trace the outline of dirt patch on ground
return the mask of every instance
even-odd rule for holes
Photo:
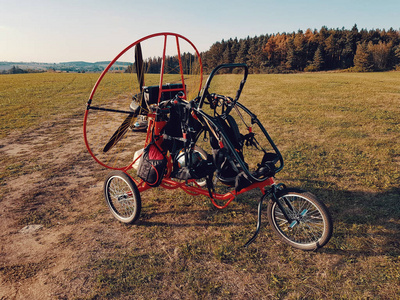
[[[361,225],[351,223],[344,229],[337,229],[335,238],[318,253],[297,251],[279,242],[270,229],[262,230],[255,243],[246,249],[242,246],[254,234],[258,196],[251,192],[233,202],[224,210],[215,210],[207,198],[189,196],[178,190],[169,191],[159,188],[148,190],[142,197],[143,210],[137,225],[127,226],[115,220],[108,210],[103,198],[103,181],[109,171],[95,162],[86,150],[82,135],[82,117],[68,120],[61,118],[23,132],[15,132],[0,140],[0,160],[1,164],[0,191],[0,300],[19,299],[104,299],[108,298],[131,299],[219,299],[382,298],[393,299],[398,293],[398,271],[393,265],[398,264],[398,221],[394,218],[376,228],[371,227],[361,232]],[[396,202],[398,190],[383,195],[385,200]],[[362,215],[363,211],[356,206],[348,208],[348,215]],[[339,198],[363,199],[368,196],[344,193]],[[354,281],[360,287],[354,293]],[[377,196],[370,194],[369,203]],[[367,270],[379,270],[372,273]]]
[[[109,171],[96,163],[88,153],[82,137],[82,119],[65,120],[61,119],[45,123],[38,128],[23,132],[15,132],[0,141],[0,150],[3,166],[3,175],[1,179],[0,222],[0,299],[96,299],[108,296],[100,294],[105,283],[98,282],[98,270],[102,279],[110,275],[101,273],[101,266],[103,260],[112,259],[118,262],[118,257],[134,257],[151,263],[153,258],[148,258],[147,253],[156,253],[173,269],[177,263],[186,265],[186,256],[198,255],[196,250],[186,244],[204,235],[215,235],[218,231],[215,226],[226,228],[242,228],[244,223],[241,219],[225,212],[219,216],[207,205],[192,205],[184,193],[159,189],[151,190],[145,200],[138,226],[127,226],[115,220],[110,213],[104,201],[103,192],[103,181]],[[183,287],[170,288],[164,287],[177,298],[186,297]],[[151,289],[145,293],[152,296]],[[172,279],[176,275],[165,275]],[[216,220],[212,225],[214,216]]]
[[[82,120],[74,120],[45,123],[39,128],[26,132],[15,132],[4,139],[0,140],[0,151],[4,165],[4,176],[1,182],[0,219],[0,299],[40,299],[69,298],[68,295],[84,295],[90,288],[86,286],[88,274],[83,275],[85,265],[96,251],[96,240],[105,235],[107,222],[111,219],[101,201],[102,181],[105,171],[95,164],[84,147],[82,136]],[[119,235],[120,240],[124,237]]]

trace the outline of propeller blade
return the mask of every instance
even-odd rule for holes
[[[108,152],[111,148],[115,146],[125,134],[129,127],[131,126],[133,118],[138,114],[138,109],[131,107],[135,111],[128,115],[128,117],[124,120],[120,126],[115,132],[103,149],[104,153]],[[141,93],[139,99],[139,103],[142,108],[143,106],[143,95],[142,95],[144,83],[144,72],[143,57],[140,42],[135,47],[135,64],[137,76],[139,84],[139,88]]]
[[[136,69],[139,85],[140,91],[142,92],[144,84],[144,71],[143,58],[142,51],[140,43],[138,43],[135,47],[135,61]]]
[[[133,114],[129,114],[127,118],[126,118],[115,132],[103,149],[104,154],[105,153],[108,152],[111,148],[115,146],[118,141],[124,136],[130,126],[135,115],[135,114],[131,113]]]
[[[145,83],[144,82],[144,67],[143,56],[142,52],[141,45],[139,42],[135,47],[135,57],[136,71],[139,84],[140,92],[137,97],[139,106],[140,106],[138,113],[139,114],[144,114],[142,113],[146,111],[147,106],[145,102],[143,92],[144,94],[143,88]]]

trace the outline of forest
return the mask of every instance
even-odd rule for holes
[[[216,66],[223,63],[246,63],[251,73],[284,73],[338,70],[344,70],[360,72],[381,71],[400,69],[400,31],[392,28],[388,30],[383,29],[359,30],[355,24],[352,29],[329,29],[324,26],[319,30],[315,29],[290,33],[280,33],[268,35],[263,35],[241,39],[236,38],[214,43],[209,50],[201,53],[204,71],[208,73]],[[146,61],[146,68],[149,73],[159,73],[161,58],[151,58]],[[184,53],[182,59],[184,74],[193,68],[194,58],[192,54]],[[168,68],[167,72],[179,71],[179,64],[176,57],[167,57],[166,64]]]

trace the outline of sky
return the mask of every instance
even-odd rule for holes
[[[323,26],[330,28],[343,28],[350,29],[356,24],[359,29],[390,29],[400,30],[400,0],[337,0],[333,1],[313,0],[203,0],[199,1],[187,0],[66,0],[0,0],[0,61],[25,62],[40,62],[55,63],[73,61],[84,61],[91,62],[112,60],[120,51],[142,37],[159,32],[172,32],[180,34],[192,41],[200,52],[208,50],[215,42],[237,37],[238,39],[282,32],[295,32],[309,28],[318,30]]]

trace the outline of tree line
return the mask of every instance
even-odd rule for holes
[[[239,39],[235,38],[214,43],[209,50],[201,53],[201,57],[205,73],[209,73],[214,68],[220,64],[227,63],[247,63],[250,73],[284,73],[302,71],[322,71],[342,69],[353,71],[382,71],[400,68],[400,31],[392,28],[385,30],[376,29],[372,30],[363,29],[359,30],[355,24],[351,30],[343,29],[329,29],[325,26],[318,30],[307,29],[305,32],[301,30],[290,33],[280,33]],[[189,53],[184,53],[182,56],[183,74],[190,74],[193,69],[197,67],[195,57]],[[149,73],[159,73],[161,66],[161,57],[156,57],[145,60],[145,70]],[[165,73],[179,73],[179,62],[177,57],[167,56],[165,63]],[[128,66],[127,72],[135,72],[135,65]]]
[[[181,56],[182,68],[183,74],[191,74],[199,68],[198,60],[193,54],[184,52]],[[164,64],[164,74],[179,74],[180,70],[179,60],[177,56],[166,56]],[[162,61],[162,57],[152,57],[154,58],[149,58],[144,61],[144,69],[146,73],[159,74],[161,70]],[[126,70],[126,73],[136,72],[136,68],[135,64],[130,64]]]
[[[7,70],[3,70],[0,74],[19,74],[30,73],[34,73],[43,72],[42,70],[26,69],[21,69],[21,68],[17,66],[13,66],[13,67]]]
[[[343,69],[348,69],[356,71],[379,71],[390,70],[400,66],[400,32],[391,28],[387,30],[368,30],[364,29],[359,30],[355,24],[351,30],[341,29],[329,29],[325,26],[318,30],[308,29],[304,32],[300,30],[298,32],[256,36],[252,38],[223,40],[212,45],[208,51],[202,53],[203,65],[208,72],[221,63],[246,63],[252,73],[281,73],[299,71],[317,71]]]

